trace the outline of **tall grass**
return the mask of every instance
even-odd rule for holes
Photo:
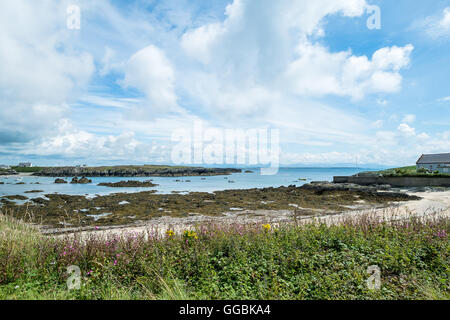
[[[7,299],[449,299],[449,294],[450,224],[448,219],[421,220],[413,219],[389,223],[370,219],[350,220],[338,225],[328,226],[320,223],[284,226],[250,225],[215,225],[203,226],[181,234],[162,234],[156,230],[103,237],[93,234],[86,236],[74,235],[59,239],[41,236],[34,227],[0,214],[0,298]],[[78,266],[82,272],[81,290],[67,290],[67,268],[70,264]],[[366,286],[367,267],[376,264],[381,270],[381,290],[371,290]]]

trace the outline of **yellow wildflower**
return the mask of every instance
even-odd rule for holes
[[[175,234],[176,233],[172,230],[168,229],[166,232],[166,236],[169,238],[173,238]]]
[[[185,232],[184,230],[184,237],[190,239],[188,238],[198,239],[198,236],[196,232],[190,230],[186,230]]]

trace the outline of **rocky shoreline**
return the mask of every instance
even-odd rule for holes
[[[17,175],[18,173],[14,170],[10,169],[12,170],[7,169],[9,170],[0,170],[0,176],[4,176]]]
[[[16,203],[12,197],[1,197],[2,211],[9,212],[14,216],[21,217],[27,216],[33,219],[29,222],[39,223],[44,229],[87,228],[97,226],[103,226],[134,225],[157,218],[164,217],[182,218],[198,215],[216,217],[220,217],[229,212],[239,215],[251,211],[295,212],[297,216],[319,216],[332,215],[363,207],[368,208],[385,207],[393,203],[421,199],[415,196],[404,193],[371,187],[335,185],[328,183],[313,183],[298,187],[293,185],[285,187],[276,187],[218,191],[213,193],[203,192],[191,192],[187,194],[156,194],[154,190],[132,193],[116,193],[102,196],[88,197],[81,195],[47,194],[43,197],[31,198],[21,197],[22,203]]]
[[[226,175],[243,172],[241,169],[231,168],[214,168],[192,167],[158,166],[152,166],[124,166],[102,167],[43,167],[41,171],[32,174],[36,176],[63,177],[83,176],[88,177],[141,177],[160,176],[164,177],[193,176],[203,176]]]

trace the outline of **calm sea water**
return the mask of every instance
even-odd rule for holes
[[[128,178],[120,177],[92,177],[92,184],[54,184],[55,178],[47,177],[26,176],[17,181],[17,177],[0,177],[0,181],[6,184],[0,184],[0,196],[9,195],[25,195],[30,198],[33,197],[39,197],[48,193],[56,193],[76,195],[102,195],[121,192],[137,192],[155,189],[159,193],[171,193],[172,191],[185,192],[199,191],[200,192],[209,192],[230,189],[242,189],[285,186],[292,185],[300,186],[311,181],[332,181],[333,176],[340,175],[351,175],[363,171],[372,170],[368,168],[280,168],[278,174],[269,176],[260,175],[259,169],[251,169],[254,173],[238,173],[226,176],[220,176],[202,177],[198,176],[190,177],[132,177]],[[99,182],[118,182],[124,180],[137,180],[142,181],[152,179],[154,183],[159,184],[154,188],[116,188],[97,186]],[[24,193],[30,190],[43,190],[43,192],[37,193]],[[26,184],[15,184],[21,181]],[[71,178],[64,178],[70,182]],[[298,179],[307,179],[306,181]]]

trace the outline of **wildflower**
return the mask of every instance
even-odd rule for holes
[[[184,234],[183,234],[187,241],[188,238],[189,239],[198,239],[198,234],[196,232],[189,230],[184,231]]]
[[[118,260],[114,260],[114,266],[116,266],[118,262]]]
[[[436,236],[443,239],[443,238],[447,238],[447,235],[446,230],[441,230],[443,231],[438,231],[436,234]]]
[[[94,230],[99,230],[99,227],[97,226],[93,227],[96,229]]]
[[[172,230],[168,229],[166,232],[166,236],[169,238],[173,238],[175,234],[176,233]]]
[[[269,224],[265,224],[262,226],[263,228],[266,232],[270,231],[271,227],[271,225]]]

